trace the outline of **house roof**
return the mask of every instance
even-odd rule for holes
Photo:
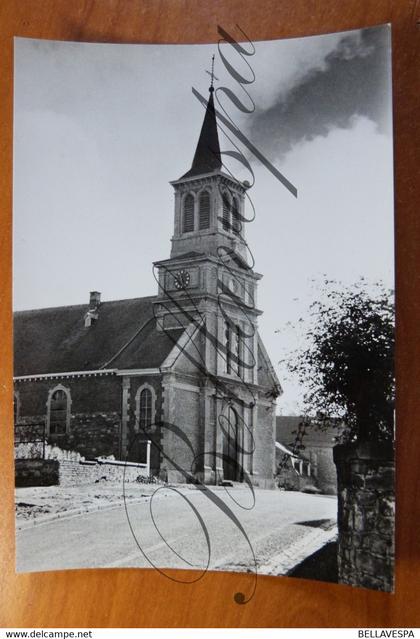
[[[182,333],[182,329],[173,331],[169,333],[157,331],[152,302],[156,297],[140,298],[103,302],[98,306],[98,320],[89,327],[84,326],[84,317],[89,308],[88,304],[16,312],[14,316],[14,375],[18,376],[91,370],[96,370],[106,367],[123,369],[128,368],[148,368],[160,366],[173,347],[175,342]]]
[[[213,171],[221,169],[222,165],[214,104],[213,94],[213,90],[210,89],[210,94],[202,127],[191,169],[180,178],[181,179],[198,175],[209,173]]]
[[[276,416],[276,440],[286,446],[293,448],[299,428],[299,424],[303,423],[303,416]],[[315,446],[322,447],[332,447],[336,444],[335,439],[340,433],[342,429],[338,425],[321,430],[315,427],[306,427],[305,433],[303,437],[302,442],[305,447]]]
[[[275,441],[275,448],[279,450],[283,453],[291,456],[292,457],[298,457],[293,451],[280,443],[281,442]]]

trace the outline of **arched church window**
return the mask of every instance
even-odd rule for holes
[[[140,430],[147,430],[151,426],[153,417],[152,412],[152,394],[149,388],[143,388],[140,393],[139,398],[139,424]]]
[[[222,195],[223,206],[222,219],[222,224],[223,230],[228,231],[232,230],[231,229],[231,224],[230,220],[231,206],[229,198],[226,192]]]
[[[183,232],[189,232],[194,231],[194,196],[190,193],[184,198],[183,213]]]
[[[135,424],[134,429],[137,434],[130,447],[130,458],[134,461],[141,463],[146,463],[149,458],[150,450],[150,442],[148,443],[149,436],[156,427],[155,419],[156,401],[156,393],[153,387],[147,383],[145,383],[138,387],[135,397]],[[153,455],[156,455],[158,451],[156,449]]]
[[[241,230],[241,224],[239,216],[239,205],[238,200],[235,196],[232,201],[232,223],[233,231],[234,233],[239,235]]]
[[[202,230],[210,228],[210,195],[208,191],[204,191],[200,194],[199,203],[199,229]]]
[[[59,388],[53,390],[50,396],[48,406],[48,430],[50,435],[61,435],[66,434],[69,423],[70,412],[69,411],[70,406],[69,403],[69,392],[63,388]]]

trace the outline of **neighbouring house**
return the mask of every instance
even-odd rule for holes
[[[311,464],[302,456],[296,453],[291,449],[276,441],[276,483],[279,488],[286,490],[306,491],[304,490],[314,489],[315,483],[312,473]]]
[[[276,398],[282,390],[257,329],[257,321],[262,312],[255,305],[257,286],[262,276],[247,266],[243,217],[247,183],[239,182],[222,170],[222,165],[212,87],[198,143],[190,170],[171,183],[174,189],[174,228],[170,257],[154,263],[158,286],[156,296],[103,302],[100,293],[93,291],[87,304],[15,312],[14,320],[14,387],[16,431],[30,440],[32,428],[37,437],[61,448],[78,452],[87,460],[113,455],[115,459],[141,463],[146,461],[147,442],[151,440],[150,473],[169,481],[185,481],[185,470],[206,483],[217,483],[223,480],[241,481],[245,469],[256,486],[272,487],[275,467],[275,418]]]
[[[282,474],[293,475],[290,470],[291,465],[299,477],[311,477],[314,485],[322,492],[328,494],[337,494],[337,475],[333,457],[333,448],[336,444],[340,429],[332,426],[322,430],[318,428],[314,422],[304,425],[304,420],[302,416],[276,416],[276,440],[287,452],[277,446],[276,453],[277,468],[282,464],[281,470]],[[286,463],[286,454],[290,457],[290,462]],[[302,480],[294,482],[297,485],[302,484]],[[299,448],[300,442],[304,448]],[[308,484],[307,479],[303,484]]]

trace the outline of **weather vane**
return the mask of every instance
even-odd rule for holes
[[[214,64],[215,56],[213,53],[212,60],[211,72],[206,70],[206,72],[211,78],[211,84],[209,90],[209,91],[213,92],[214,90],[214,80],[218,80],[214,73]]]

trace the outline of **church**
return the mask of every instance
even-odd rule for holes
[[[239,181],[223,170],[212,86],[191,168],[171,183],[174,189],[174,224],[170,257],[153,263],[157,286],[156,296],[103,302],[99,292],[92,291],[87,304],[15,312],[14,319],[14,412],[16,432],[40,432],[42,439],[65,450],[75,451],[89,460],[113,456],[117,460],[144,463],[147,453],[150,474],[170,482],[200,481],[209,484],[246,480],[259,487],[272,487],[275,468],[275,426],[276,400],[282,390],[258,331],[257,287],[261,276],[247,262],[245,199],[249,183]]]

